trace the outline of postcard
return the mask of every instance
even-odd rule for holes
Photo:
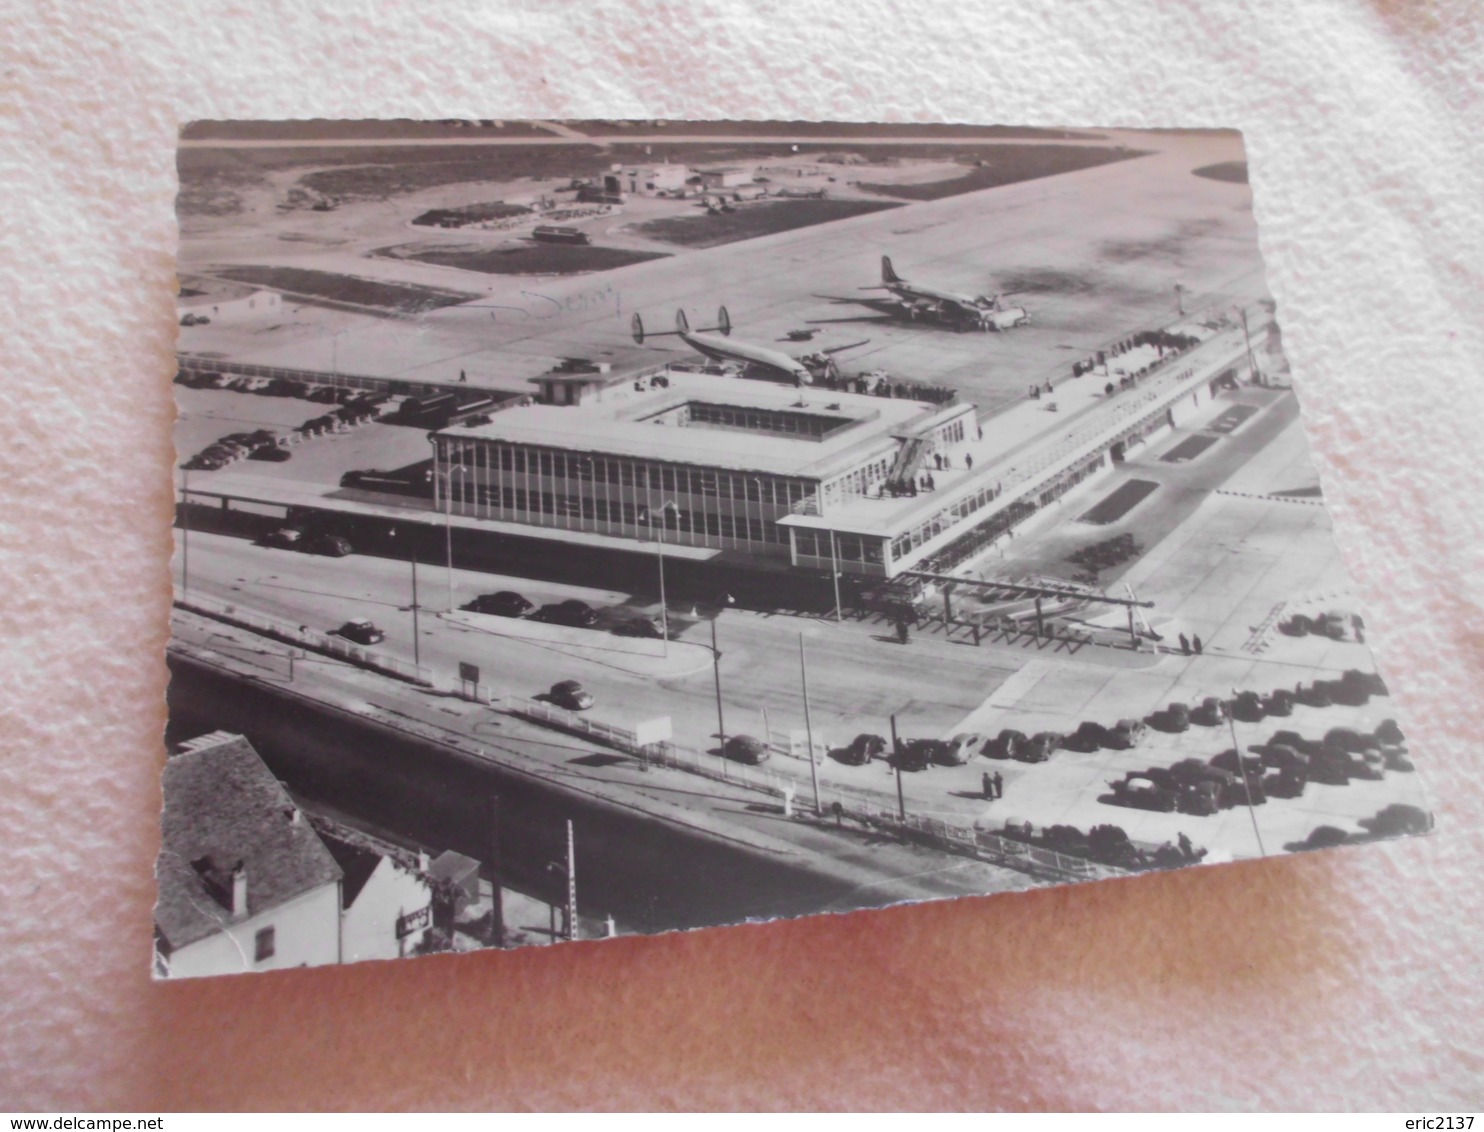
[[[1432,811],[1335,542],[1259,251],[1242,136],[1234,131],[780,122],[482,120],[195,122],[181,131],[174,592],[155,975],[180,978],[671,931],[1119,877],[1426,833]]]

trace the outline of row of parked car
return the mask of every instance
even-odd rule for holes
[[[353,553],[352,544],[344,537],[323,531],[309,532],[293,527],[283,527],[269,531],[256,541],[257,545],[270,548],[289,549],[332,557],[344,557]]]
[[[570,599],[537,607],[528,599],[515,591],[501,591],[494,593],[481,595],[461,607],[465,611],[510,618],[522,618],[534,621],[577,628],[592,628],[598,625],[601,614],[590,605],[578,599]],[[662,637],[661,631],[649,617],[632,615],[614,624],[611,630],[615,635],[658,639]]]
[[[266,396],[298,397],[316,403],[347,405],[353,402],[370,400],[377,404],[383,404],[391,400],[391,396],[338,386],[322,385],[262,376],[232,375],[214,371],[188,370],[182,369],[177,372],[175,383],[198,389],[223,389]]]
[[[1252,746],[1245,755],[1229,748],[1206,762],[1190,757],[1168,767],[1129,772],[1123,779],[1110,782],[1111,795],[1102,799],[1111,803],[1165,812],[1177,812],[1203,816],[1244,804],[1264,804],[1269,797],[1298,798],[1310,781],[1328,785],[1345,785],[1354,780],[1380,780],[1386,771],[1409,772],[1415,769],[1407,754],[1400,729],[1393,720],[1385,720],[1372,734],[1345,727],[1332,728],[1319,740],[1310,740],[1289,729],[1277,731],[1268,743]]]
[[[284,447],[278,434],[268,429],[261,429],[251,432],[232,433],[219,439],[184,462],[181,466],[187,470],[217,470],[236,460],[243,458],[280,462],[290,459],[291,453]]]

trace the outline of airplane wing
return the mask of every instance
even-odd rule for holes
[[[871,340],[868,339],[819,351],[821,353],[828,355],[832,355],[862,346],[869,343]]]

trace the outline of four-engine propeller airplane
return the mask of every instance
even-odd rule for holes
[[[882,283],[861,289],[866,290],[887,290],[899,300],[900,307],[909,319],[930,318],[954,325],[994,331],[1004,331],[1028,323],[1031,316],[1024,307],[1008,307],[1001,302],[1002,296],[976,296],[913,283],[897,275],[889,257],[883,255],[881,261]]]
[[[677,336],[695,350],[713,361],[740,363],[756,376],[788,381],[800,386],[813,384],[816,376],[827,374],[836,368],[832,355],[867,344],[869,339],[817,352],[801,360],[767,347],[730,339],[732,324],[725,306],[719,308],[715,327],[692,329],[683,310],[677,310],[675,331],[658,332],[646,331],[641,316],[636,312],[631,319],[631,332],[635,343],[641,345],[650,338]]]

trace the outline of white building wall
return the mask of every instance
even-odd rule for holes
[[[342,915],[342,941],[343,961],[348,963],[372,959],[395,959],[411,954],[425,937],[427,928],[423,927],[398,940],[397,925],[399,917],[431,907],[432,891],[425,879],[397,865],[390,858],[383,858],[353,903]],[[430,913],[426,924],[431,924]]]
[[[169,978],[188,978],[334,964],[340,962],[340,907],[339,882],[318,888],[273,910],[233,923],[223,909],[224,930],[172,953],[165,965]],[[255,960],[257,932],[271,926],[274,930],[274,955],[262,961]]]

